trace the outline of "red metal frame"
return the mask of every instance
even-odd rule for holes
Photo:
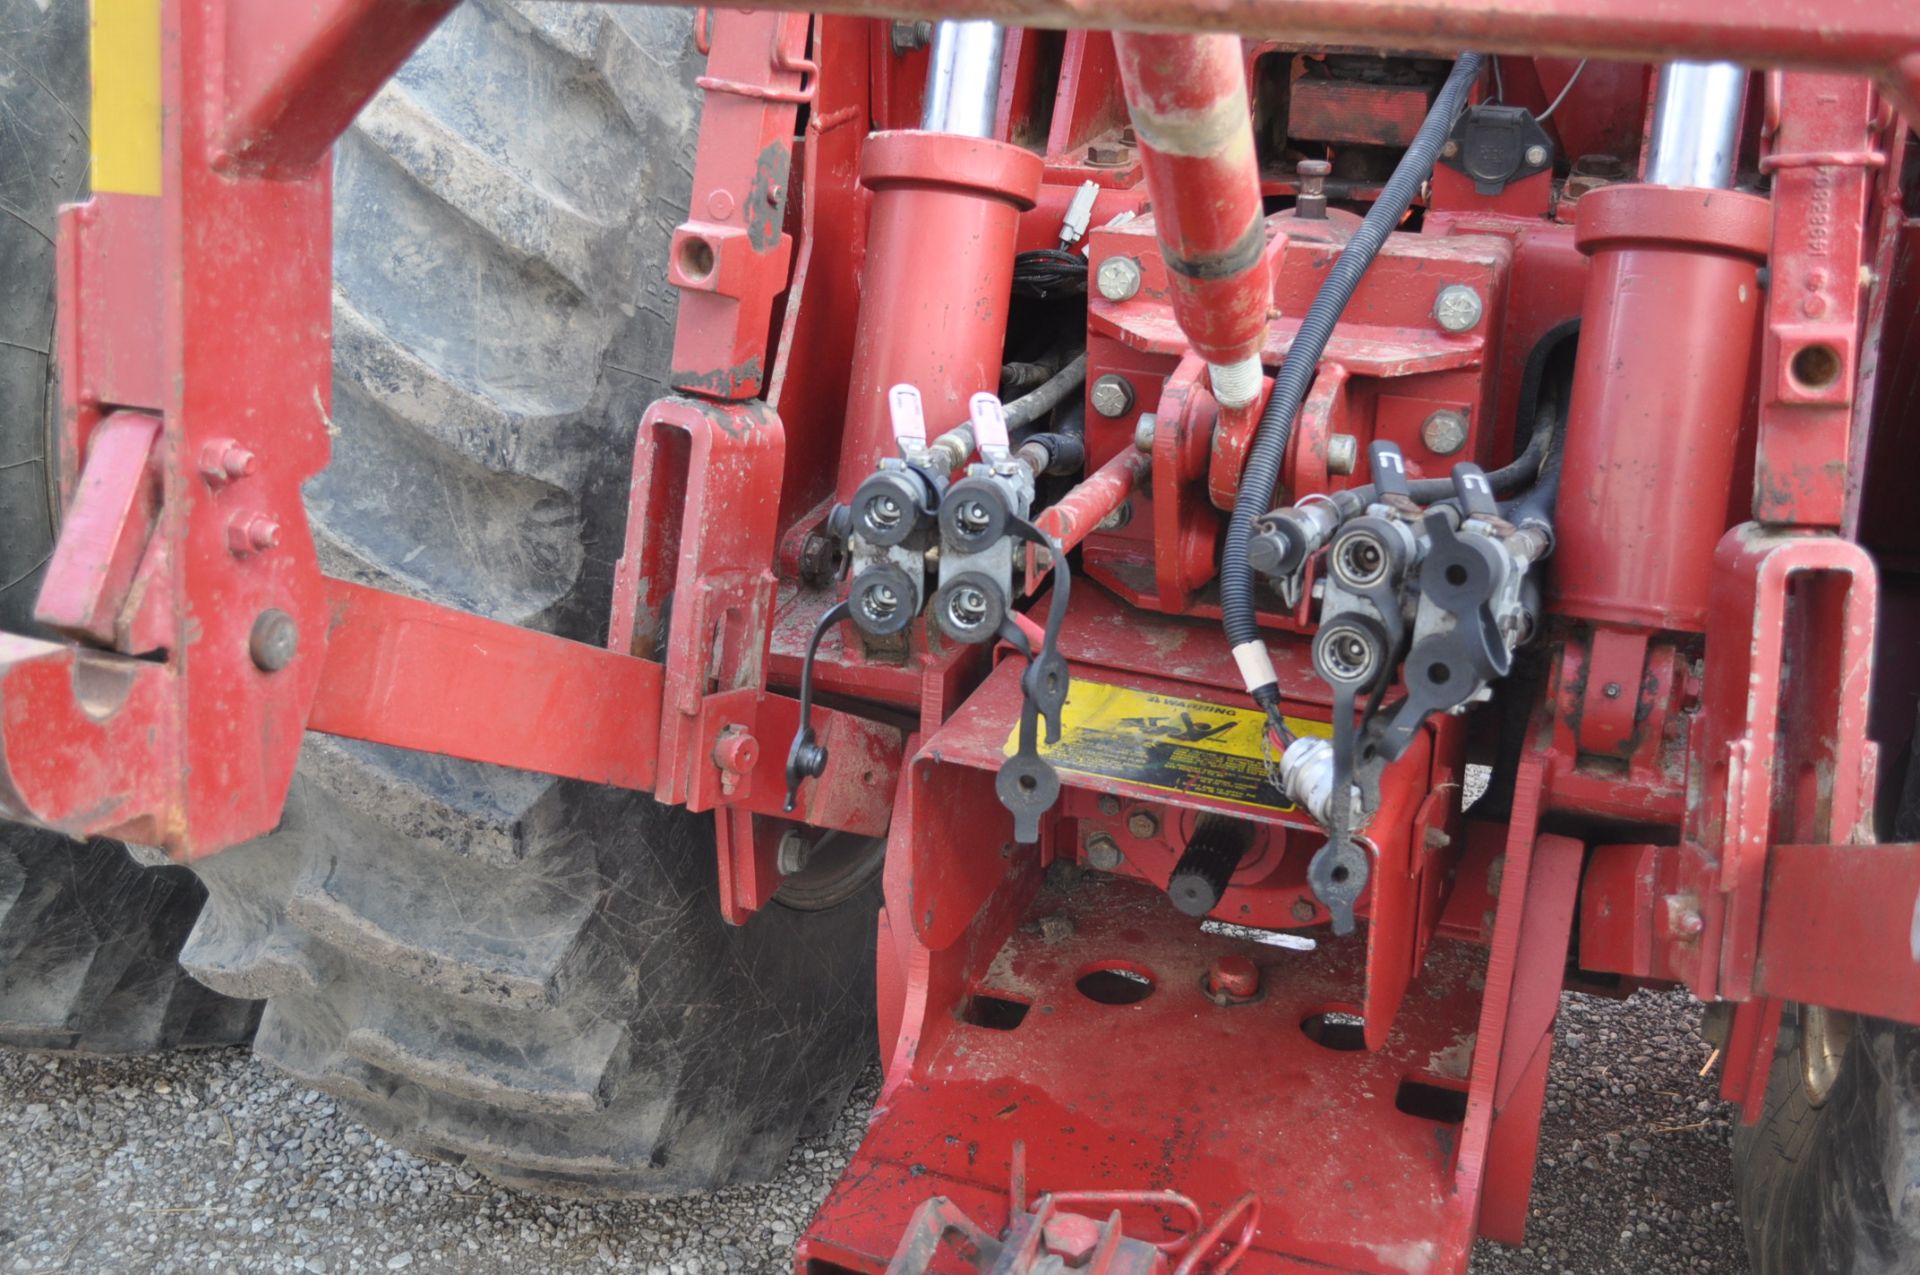
[[[274,827],[306,729],[648,791],[717,816],[724,914],[741,924],[772,899],[800,650],[835,588],[817,567],[829,502],[876,454],[872,388],[904,375],[961,398],[997,359],[1005,313],[982,314],[965,367],[923,335],[884,360],[874,353],[904,289],[941,299],[907,253],[928,250],[928,174],[990,197],[939,213],[956,243],[972,225],[991,310],[1013,250],[1050,246],[1079,183],[1097,184],[1090,261],[1135,257],[1139,292],[1090,304],[1088,377],[1126,376],[1135,406],[1087,421],[1088,480],[1041,516],[1102,588],[1077,589],[1063,643],[1076,677],[1244,707],[1210,585],[1252,423],[1213,402],[1203,364],[1254,338],[1275,363],[1352,221],[1241,217],[1298,182],[1128,131],[1121,64],[1143,85],[1210,49],[1212,74],[1161,105],[1237,100],[1263,53],[1343,45],[1509,51],[1517,101],[1564,86],[1572,65],[1528,58],[1734,57],[1769,66],[1758,166],[1772,177],[1769,242],[1735,238],[1770,267],[1752,418],[1743,377],[1727,376],[1706,495],[1662,483],[1643,516],[1697,552],[1663,564],[1576,532],[1556,564],[1600,600],[1554,618],[1505,824],[1463,821],[1456,793],[1476,723],[1439,721],[1386,779],[1362,933],[1300,954],[1193,929],[1160,898],[1194,811],[1231,808],[1266,839],[1229,884],[1218,915],[1277,930],[1320,922],[1303,870],[1314,836],[1302,816],[1075,775],[1035,846],[1015,846],[991,787],[1017,701],[1017,665],[916,635],[905,650],[869,650],[837,633],[822,647],[814,723],[832,761],[801,793],[802,822],[889,838],[878,975],[887,1077],[880,1117],[802,1245],[800,1262],[876,1271],[929,1236],[1092,1255],[1097,1270],[1160,1269],[1139,1243],[1188,1233],[1153,1216],[1178,1194],[1216,1225],[1181,1267],[1244,1225],[1242,1270],[1462,1268],[1473,1235],[1521,1236],[1564,956],[1577,906],[1581,965],[1739,1001],[1722,1087],[1756,1110],[1784,999],[1920,1021],[1920,969],[1908,957],[1920,847],[1871,845],[1876,763],[1866,719],[1881,587],[1870,555],[1832,532],[1857,519],[1887,290],[1870,280],[1920,250],[1896,213],[1900,125],[1886,105],[1920,107],[1920,13],[1897,5],[1773,0],[1682,13],[1662,0],[1238,0],[1223,6],[1120,0],[1097,16],[1130,29],[1235,31],[1256,44],[1132,37],[1132,62],[1102,33],[1041,31],[1090,16],[1063,0],[888,5],[889,13],[986,12],[1035,25],[1010,35],[1000,109],[1005,143],[873,134],[913,122],[925,55],[898,56],[867,3],[701,15],[706,105],[690,210],[666,268],[682,296],[672,364],[675,389],[637,424],[626,546],[604,649],[324,577],[299,497],[329,447],[328,146],[451,3],[166,1],[164,195],[102,195],[62,216],[59,301],[67,518],[38,614],[79,646],[0,636],[0,808],[43,825],[209,855]],[[1524,355],[1587,299],[1586,246],[1721,240],[1659,192],[1554,190],[1542,175],[1489,199],[1439,174],[1420,232],[1392,238],[1328,348],[1286,464],[1295,498],[1364,482],[1334,465],[1335,436],[1399,441],[1416,470],[1508,457]],[[1562,140],[1625,147],[1645,114],[1645,68],[1592,71],[1553,123]],[[1163,259],[1226,254],[1254,225],[1266,244],[1256,266],[1208,285],[1241,323],[1196,346],[1201,314]],[[1264,613],[1287,711],[1323,720],[1330,709],[1301,642],[1313,602]],[[1090,967],[1132,963],[1157,981],[1139,1005],[1102,1005],[1075,990]],[[1320,129],[1402,127],[1406,101],[1323,98]],[[1474,286],[1487,317],[1464,336],[1439,332],[1427,308],[1445,283]],[[1426,455],[1419,426],[1442,407],[1471,421],[1459,455]],[[1317,1013],[1361,1017],[1351,1058],[1301,1031]],[[1125,848],[1109,875],[1063,889],[1096,833]],[[1456,1118],[1395,1106],[1405,1081],[1460,1097]],[[987,997],[1029,1007],[1011,1032],[969,1018]],[[1617,428],[1622,409],[1589,373],[1582,413]],[[1219,993],[1221,961],[1261,983],[1255,998]],[[1161,219],[1108,227],[1158,187]],[[1349,1206],[1315,1209],[1335,1167]],[[1029,1211],[1020,1145],[1046,1198]]]

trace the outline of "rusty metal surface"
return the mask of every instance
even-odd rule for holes
[[[1911,118],[1920,112],[1920,73],[1911,57],[1920,51],[1920,12],[1867,0],[1822,5],[1804,0],[1766,0],[1732,9],[1679,8],[1663,0],[1623,0],[1603,5],[1587,0],[1495,0],[1466,7],[1448,0],[1227,0],[1202,7],[1169,0],[999,0],[971,0],[959,5],[923,0],[833,0],[804,6],[821,12],[934,19],[976,17],[1041,27],[1108,26],[1135,30],[1224,31],[1307,46],[1391,47],[1450,56],[1462,48],[1530,55],[1585,56],[1627,62],[1662,61],[1680,57],[1845,71],[1876,77]]]
[[[1113,40],[1153,206],[1153,221],[1174,314],[1190,345],[1210,363],[1232,366],[1260,350],[1271,291],[1259,178],[1239,39],[1229,36],[1187,36],[1119,33]]]

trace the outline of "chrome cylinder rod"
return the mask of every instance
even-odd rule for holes
[[[994,137],[1006,29],[992,21],[945,21],[938,23],[933,40],[921,128],[926,131],[985,138]]]
[[[1737,151],[1739,126],[1746,93],[1747,70],[1737,64],[1674,62],[1660,68],[1646,178],[1653,185],[1724,189],[1732,186]]]

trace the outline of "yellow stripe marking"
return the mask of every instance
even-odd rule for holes
[[[161,0],[92,0],[91,54],[92,64],[92,184],[94,191],[158,196],[162,189],[161,138]]]

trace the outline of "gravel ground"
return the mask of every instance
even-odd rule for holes
[[[324,1096],[301,1090],[236,1050],[125,1061],[37,1058],[0,1050],[0,1272],[113,1271],[157,1272],[642,1271],[683,1275],[791,1270],[790,1245],[853,1150],[878,1081],[871,1075],[828,1135],[798,1147],[776,1180],[703,1199],[619,1204],[554,1203],[493,1188],[458,1169],[419,1160],[360,1130]],[[1696,1071],[1707,1052],[1697,1035],[1698,1009],[1683,996],[1639,994],[1624,1003],[1569,996],[1560,1023],[1529,1245],[1522,1251],[1482,1242],[1472,1268],[1477,1275],[1519,1272],[1745,1272],[1728,1171],[1729,1114]]]

